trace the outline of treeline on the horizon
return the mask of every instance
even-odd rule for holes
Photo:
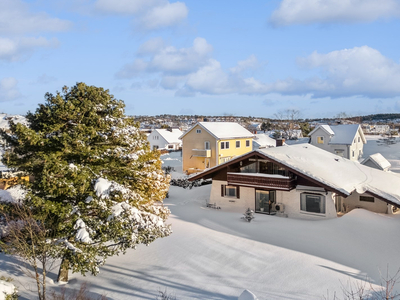
[[[279,119],[263,117],[248,116],[248,117],[244,116],[224,115],[219,116],[193,115],[181,115],[165,114],[160,115],[151,116],[145,115],[139,115],[133,116],[138,119],[145,118],[164,118],[168,117],[181,118],[192,118],[196,119],[201,118],[207,119],[208,118],[231,118],[252,119],[269,120],[274,121],[278,121]],[[386,121],[391,120],[400,119],[400,113],[382,113],[378,114],[374,114],[363,116],[348,116],[342,117],[340,118],[357,122],[370,121],[382,120]],[[324,120],[337,120],[339,117],[334,117],[330,118],[308,118],[302,120],[309,122]]]

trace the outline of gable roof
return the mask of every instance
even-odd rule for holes
[[[187,134],[194,128],[198,125],[201,127],[218,140],[224,139],[245,138],[253,138],[254,136],[252,133],[239,124],[234,122],[198,122],[193,126],[184,134],[179,138],[181,139]]]
[[[342,124],[340,125],[321,125],[317,126],[314,130],[309,133],[309,137],[310,136],[315,133],[318,129],[322,129],[331,136],[329,144],[351,145],[358,131],[364,144],[365,144],[366,140],[361,128],[360,124]]]
[[[169,144],[176,143],[181,143],[181,140],[180,142],[179,138],[182,134],[182,131],[178,129],[172,129],[172,131],[171,131],[167,129],[155,129],[155,131],[159,133]]]
[[[334,133],[330,126],[328,125],[319,125],[311,131],[308,135],[310,136],[319,129],[321,129],[331,136],[335,134]]]
[[[384,157],[379,153],[376,153],[371,155],[361,162],[362,165],[364,165],[369,161],[371,161],[383,170],[387,169],[391,167],[391,163]]]
[[[233,159],[225,163],[205,171],[190,178],[192,180],[201,178],[231,164],[250,156],[256,154],[284,166],[289,170],[296,174],[306,178],[313,182],[319,183],[323,187],[340,195],[348,196],[355,191],[360,194],[364,193],[368,193],[384,201],[394,205],[400,208],[400,177],[391,172],[386,172],[366,166],[362,165],[357,162],[349,160],[309,144],[298,144],[300,145],[284,146],[272,148],[259,149]]]

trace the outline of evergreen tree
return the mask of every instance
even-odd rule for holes
[[[135,248],[137,244],[148,244],[158,238],[167,236],[172,232],[170,226],[165,224],[170,211],[163,207],[161,202],[165,197],[169,187],[169,178],[163,173],[158,152],[150,150],[146,137],[142,134],[133,119],[125,116],[123,101],[115,99],[107,90],[82,83],[78,83],[70,88],[65,87],[54,95],[50,93],[45,94],[46,103],[39,105],[36,112],[27,114],[28,126],[20,124],[11,124],[11,133],[1,133],[11,147],[3,156],[3,162],[9,167],[30,175],[33,179],[30,183],[26,183],[27,195],[24,203],[40,221],[45,216],[46,228],[49,228],[45,238],[54,247],[51,256],[62,259],[59,276],[59,280],[68,281],[68,269],[76,272],[97,274],[108,257],[124,252],[129,248]]]

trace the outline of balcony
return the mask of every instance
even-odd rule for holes
[[[236,185],[252,187],[259,188],[269,188],[279,190],[291,190],[295,188],[296,184],[296,180],[295,178],[279,175],[272,174],[254,173],[229,173],[228,171],[227,176],[228,185]]]
[[[197,157],[204,157],[208,158],[211,157],[211,149],[192,149],[192,156]]]

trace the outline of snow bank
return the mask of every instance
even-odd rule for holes
[[[1,280],[0,281],[0,300],[2,300],[6,299],[6,295],[10,295],[14,293],[15,289],[15,287],[12,283]]]

